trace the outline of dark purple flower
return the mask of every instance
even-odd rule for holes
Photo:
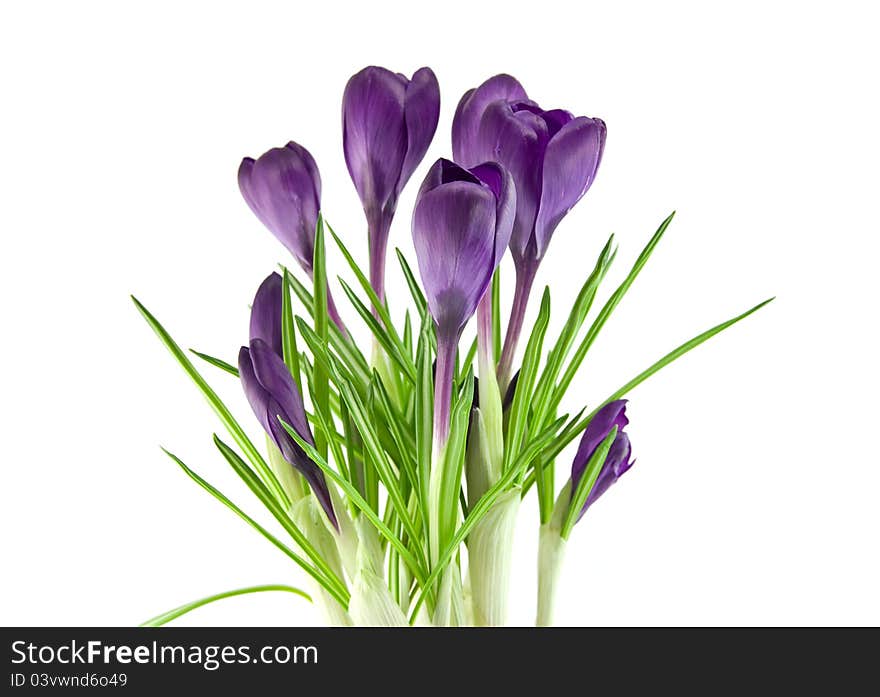
[[[485,163],[467,170],[446,159],[440,159],[430,169],[418,193],[413,216],[412,231],[418,264],[428,304],[441,335],[457,335],[469,320],[488,287],[510,239],[515,203],[515,191],[509,174],[497,163]]]
[[[452,140],[454,160],[466,167],[488,160],[499,162],[509,170],[515,183],[517,195],[516,216],[510,246],[517,273],[514,299],[498,372],[499,384],[503,392],[507,385],[534,277],[556,227],[569,210],[582,198],[593,182],[603,153],[606,131],[604,122],[598,118],[576,117],[562,109],[545,110],[529,99],[519,82],[509,75],[497,75],[464,94],[457,108],[453,123]]]
[[[241,347],[239,355],[239,374],[246,396],[261,425],[279,449],[285,460],[303,475],[334,526],[337,521],[324,475],[280,423],[279,418],[292,427],[305,442],[315,444],[306,417],[302,397],[282,357],[281,332],[281,278],[276,272],[264,280],[257,292],[252,306],[249,347]]]
[[[590,506],[621,476],[635,463],[631,459],[631,446],[628,436],[624,431],[629,421],[625,414],[626,400],[616,400],[605,405],[596,413],[583,434],[579,447],[572,464],[571,477],[571,492],[575,491],[590,459],[604,440],[615,426],[618,430],[605,461],[578,517],[578,521]]]
[[[321,179],[315,160],[305,148],[291,141],[284,148],[273,148],[255,160],[247,156],[243,159],[238,172],[239,188],[246,202],[258,218],[291,253],[305,272],[312,278],[313,259],[316,228],[321,206]],[[346,331],[328,287],[327,294],[328,314],[344,335]]]
[[[294,142],[289,142],[286,146],[271,149],[255,160],[247,156],[243,159],[238,172],[239,187],[246,202],[260,220],[291,253],[309,275],[312,269],[315,232],[321,205],[321,179],[315,160],[306,149]]]
[[[464,326],[476,310],[509,243],[515,208],[515,192],[510,174],[497,163],[485,163],[467,170],[448,160],[440,159],[431,167],[417,195],[412,224],[413,239],[420,273],[428,305],[437,327],[437,362],[434,419],[435,443],[444,444],[448,432],[449,402],[457,343]]]
[[[372,285],[380,297],[384,297],[384,263],[389,228],[395,212],[399,195],[425,154],[435,132],[439,116],[440,93],[437,79],[429,68],[420,68],[410,79],[381,67],[370,66],[360,71],[348,80],[343,97],[343,144],[346,163],[364,208],[368,223],[370,239],[370,273]]]
[[[545,110],[529,99],[521,85],[510,75],[497,75],[465,94],[458,105],[453,124],[453,157],[466,168],[489,159],[503,164],[513,176],[517,191],[517,211],[511,243],[511,250],[516,263],[541,260],[557,224],[588,190],[594,179],[603,153],[606,130],[604,122],[598,118],[576,117],[562,109]]]

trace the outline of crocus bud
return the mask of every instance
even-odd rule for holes
[[[467,167],[486,160],[498,161],[509,170],[514,180],[517,193],[516,215],[510,246],[517,274],[514,300],[498,371],[499,384],[502,392],[506,389],[512,368],[512,363],[536,271],[558,224],[571,208],[582,198],[593,182],[603,153],[606,131],[604,122],[598,118],[576,117],[562,109],[545,110],[529,99],[521,85],[510,75],[497,75],[462,96],[454,118],[452,142],[454,159]]]
[[[312,277],[315,236],[321,205],[321,179],[315,160],[305,148],[291,141],[286,146],[269,150],[256,160],[246,157],[242,160],[238,174],[239,187],[244,199],[258,218],[289,251],[308,275]],[[328,287],[328,313],[341,332],[346,331]]]
[[[348,80],[343,97],[343,144],[346,164],[362,203],[367,218],[370,240],[370,280],[380,298],[384,297],[384,265],[388,233],[400,193],[425,154],[435,132],[439,116],[440,93],[437,79],[429,68],[420,68],[410,79],[381,67],[370,66],[360,71]]]
[[[239,187],[246,202],[258,218],[291,253],[306,272],[310,274],[312,270],[315,234],[320,207],[321,189],[321,178],[315,161],[307,149],[290,141],[286,146],[271,149],[255,160],[249,157],[243,159],[238,172]]]
[[[281,299],[280,276],[272,273],[261,285],[254,299],[251,318],[249,347],[241,347],[239,355],[239,374],[247,398],[262,427],[279,450],[285,461],[303,475],[332,523],[338,530],[338,523],[330,497],[330,493],[323,474],[285,429],[279,419],[291,426],[302,439],[311,444],[315,443],[308,424],[302,397],[281,355],[280,349]]]
[[[437,326],[438,347],[435,383],[435,438],[444,442],[448,427],[448,410],[456,346],[461,333],[486,291],[509,242],[515,207],[515,192],[511,178],[504,168],[495,163],[485,163],[467,170],[448,160],[440,159],[431,167],[418,193],[413,216],[412,231],[419,269],[429,309]]]
[[[418,193],[414,211],[412,229],[418,264],[429,308],[441,335],[457,337],[475,311],[486,290],[510,240],[516,196],[511,177],[504,168],[493,162],[488,162],[467,170],[446,159],[440,159],[430,169]]]
[[[632,466],[631,455],[631,446],[628,436],[623,430],[629,421],[625,414],[626,400],[616,400],[605,405],[597,412],[585,430],[572,464],[571,475],[571,492],[576,489],[590,459],[615,426],[617,427],[617,435],[609,451],[604,463],[583,507],[578,515],[578,520],[595,501]]]

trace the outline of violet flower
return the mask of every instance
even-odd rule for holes
[[[437,359],[435,379],[434,444],[442,448],[448,438],[450,401],[456,349],[462,330],[477,308],[509,243],[515,208],[515,190],[509,173],[497,163],[485,163],[467,170],[446,159],[440,159],[431,167],[417,195],[412,224],[412,231],[419,269],[429,309],[436,324],[437,336]]]
[[[331,522],[338,528],[338,522],[331,502],[330,493],[323,474],[280,423],[279,418],[292,427],[305,442],[315,444],[309,427],[301,395],[281,355],[281,277],[274,272],[260,286],[252,306],[249,347],[241,347],[238,362],[240,377],[247,398],[259,422],[280,451],[285,461],[303,475]]]
[[[545,110],[529,99],[521,85],[510,75],[497,75],[464,94],[457,108],[453,123],[452,143],[454,160],[467,167],[488,160],[498,161],[509,170],[515,182],[517,194],[517,210],[510,246],[516,269],[517,279],[514,300],[498,371],[501,390],[506,388],[534,277],[557,225],[586,192],[593,182],[602,157],[606,133],[605,123],[598,118],[576,117],[562,109]]]
[[[617,435],[609,451],[605,461],[581,511],[578,515],[578,521],[593,503],[635,463],[631,459],[631,445],[628,437],[623,429],[630,423],[625,413],[627,400],[616,400],[605,405],[597,412],[585,430],[572,464],[571,475],[571,492],[575,491],[591,457],[614,427],[618,428]]]
[[[383,68],[372,66],[362,70],[349,79],[345,89],[342,106],[344,155],[348,169],[362,203],[368,223],[370,258],[370,282],[379,298],[384,299],[385,257],[389,230],[401,191],[424,156],[435,132],[439,116],[440,95],[438,82],[430,68],[424,67],[415,72],[411,79]]]
[[[238,184],[243,197],[256,216],[291,253],[305,272],[312,278],[315,235],[321,204],[321,178],[315,160],[305,148],[292,141],[285,146],[271,149],[255,160],[249,157],[243,158],[238,173]],[[346,331],[328,288],[328,313],[340,330]]]

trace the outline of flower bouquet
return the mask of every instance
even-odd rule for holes
[[[288,249],[302,273],[281,266],[261,282],[252,303],[248,343],[239,350],[237,366],[200,352],[193,355],[238,379],[266,438],[260,449],[158,320],[135,298],[135,305],[214,409],[229,437],[214,436],[215,447],[279,525],[273,533],[175,456],[167,453],[188,475],[306,572],[309,589],[274,584],[229,591],[184,605],[146,622],[157,626],[205,603],[243,593],[276,590],[295,592],[319,604],[331,625],[491,626],[505,624],[515,522],[523,501],[534,492],[540,525],[536,624],[552,623],[554,595],[567,541],[581,516],[633,465],[625,396],[658,370],[766,304],[759,305],[684,342],[595,405],[570,415],[559,408],[592,344],[658,245],[673,216],[663,221],[617,288],[592,312],[602,282],[617,254],[610,237],[586,277],[557,337],[548,335],[552,293],[545,287],[533,326],[523,324],[536,272],[562,219],[589,189],[600,166],[607,132],[603,120],[540,107],[513,77],[498,74],[465,94],[457,106],[452,129],[452,160],[438,159],[421,183],[411,220],[417,272],[398,249],[395,255],[411,297],[390,299],[385,294],[386,248],[400,193],[425,155],[438,123],[440,95],[435,73],[423,67],[410,78],[371,66],[351,77],[343,95],[343,143],[346,164],[363,205],[369,237],[369,261],[363,269],[322,215],[320,171],[307,149],[294,142],[242,161],[238,175],[242,196],[261,223]],[[329,285],[325,247],[335,243],[358,282],[354,288],[339,278],[339,289],[372,338],[369,347],[358,345],[344,322]],[[500,297],[499,264],[509,249],[516,273],[512,302]],[[559,489],[555,464],[567,445],[580,441]],[[476,340],[462,344],[463,329],[476,314]],[[391,319],[405,307],[401,325]]]

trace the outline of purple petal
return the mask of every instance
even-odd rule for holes
[[[263,388],[281,408],[283,419],[294,428],[301,437],[310,444],[314,443],[309,427],[301,395],[283,359],[264,341],[257,338],[250,341],[250,356],[253,366],[253,372]]]
[[[251,308],[250,325],[250,340],[260,339],[270,346],[279,356],[283,356],[282,331],[281,325],[282,315],[282,303],[283,283],[280,274],[272,272],[261,284],[256,294]]]
[[[389,204],[394,205],[397,189],[407,152],[408,140],[405,113],[407,82],[404,77],[379,67],[368,67],[353,76],[346,86],[343,98],[343,144],[346,163],[365,210],[374,214]]]
[[[516,213],[516,189],[511,175],[504,167],[494,162],[487,162],[472,168],[471,173],[492,190],[496,198],[496,227],[495,250],[495,267],[499,264],[510,242]]]
[[[440,93],[437,79],[431,68],[423,67],[416,72],[406,88],[404,109],[407,134],[407,148],[405,157],[395,191],[399,195],[426,153],[435,133],[439,117],[440,105]]]
[[[246,347],[241,347],[239,354],[238,364],[240,379],[247,399],[253,411],[266,433],[271,434],[271,428],[267,414],[268,405],[271,397],[260,383],[255,374],[250,354],[250,350]]]
[[[578,516],[578,520],[582,517],[589,507],[605,493],[633,464],[630,460],[631,452],[631,444],[626,433],[620,432],[611,447],[605,462]]]
[[[599,165],[604,147],[606,129],[602,120],[583,117],[578,117],[565,124],[547,144],[543,165],[540,204],[535,225],[535,237],[537,245],[537,257],[541,258],[557,225],[572,207],[581,199],[593,182]]]
[[[441,332],[458,332],[474,312],[491,279],[495,266],[496,198],[490,189],[482,184],[465,181],[454,181],[420,193],[413,216],[413,236],[420,272],[431,312]]]
[[[480,126],[479,137],[484,149],[484,159],[497,161],[508,169],[516,184],[516,214],[510,246],[515,258],[527,257],[541,194],[541,171],[543,156],[549,136],[546,122],[539,116],[527,110],[514,111],[506,102],[496,101],[487,106]]]
[[[596,450],[614,426],[618,427],[619,434],[629,422],[625,412],[627,400],[616,400],[605,405],[596,413],[588,425],[582,437],[579,447],[572,464],[571,477],[573,489],[576,487],[590,459]]]
[[[510,75],[501,74],[490,78],[478,87],[467,91],[458,104],[452,125],[452,140],[453,158],[464,166],[470,167],[488,159],[495,159],[481,154],[483,149],[478,142],[480,123],[487,106],[494,101],[501,100],[506,102],[527,99],[527,94],[518,81]]]
[[[321,182],[316,163],[308,151],[292,142],[285,147],[271,149],[251,164],[246,159],[239,169],[239,182],[244,198],[267,228],[285,245],[305,270],[311,271],[315,231],[320,205]]]

